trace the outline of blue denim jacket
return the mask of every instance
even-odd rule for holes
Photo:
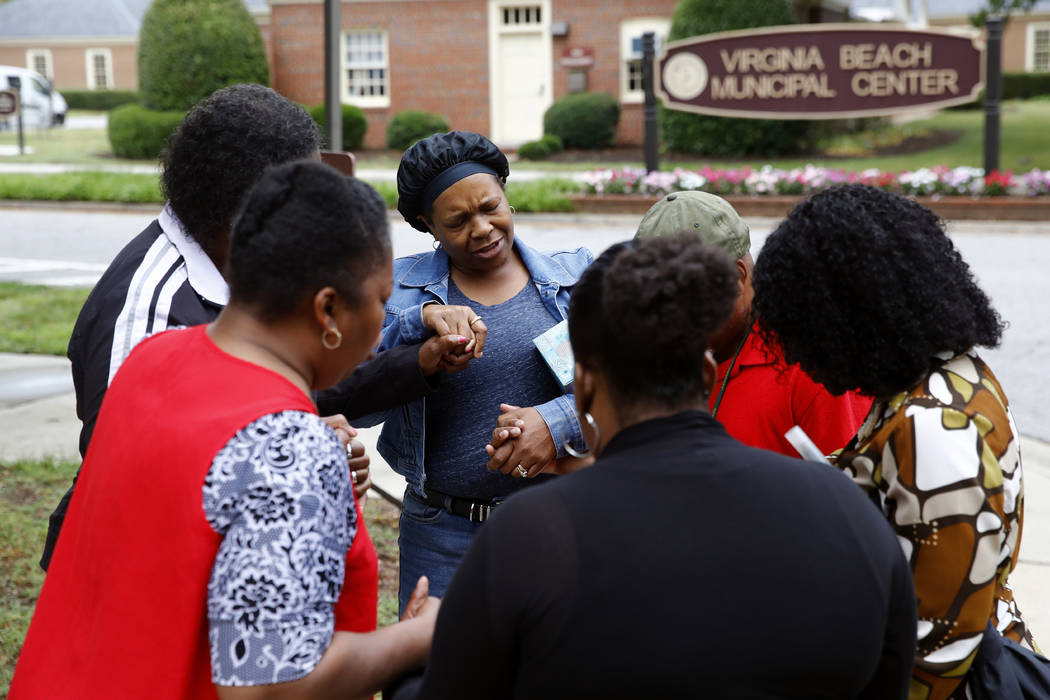
[[[448,303],[449,260],[443,249],[396,259],[393,268],[394,288],[386,307],[386,316],[379,351],[403,344],[420,343],[433,333],[423,325],[422,308],[426,302]],[[374,414],[355,421],[356,426],[366,427],[385,421],[377,446],[379,453],[396,472],[404,476],[413,490],[421,496],[426,478],[424,466],[425,442],[425,397],[384,413]],[[529,272],[543,303],[554,319],[559,321],[567,318],[571,289],[594,258],[586,248],[548,254],[534,250],[515,237],[514,245]],[[536,407],[550,430],[559,457],[565,455],[563,444],[567,441],[581,449],[585,444],[571,392]]]

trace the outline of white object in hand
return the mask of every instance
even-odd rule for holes
[[[831,464],[811,439],[800,426],[795,425],[785,433],[785,437],[792,445],[804,460]]]

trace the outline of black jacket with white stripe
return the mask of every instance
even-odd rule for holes
[[[177,220],[167,209],[119,252],[90,294],[77,319],[68,347],[76,396],[76,412],[83,424],[79,444],[82,457],[86,453],[105,392],[118,368],[136,344],[149,335],[167,329],[213,322],[228,299],[228,288],[211,261],[194,241],[184,234]],[[359,366],[352,376],[334,388],[316,395],[324,414],[343,413],[349,420],[374,412],[385,411],[421,397],[433,386],[421,372],[418,363],[419,344],[384,352]],[[75,480],[50,517],[47,537],[40,564],[46,571],[76,482]]]

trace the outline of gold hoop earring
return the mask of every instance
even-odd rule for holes
[[[337,350],[341,345],[342,339],[342,335],[338,328],[327,328],[322,332],[321,339],[322,345],[329,350]],[[334,341],[329,341],[329,334],[332,334],[336,337]]]

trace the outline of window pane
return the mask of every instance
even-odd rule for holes
[[[639,60],[633,60],[628,62],[627,89],[633,91],[642,90],[642,62]]]

